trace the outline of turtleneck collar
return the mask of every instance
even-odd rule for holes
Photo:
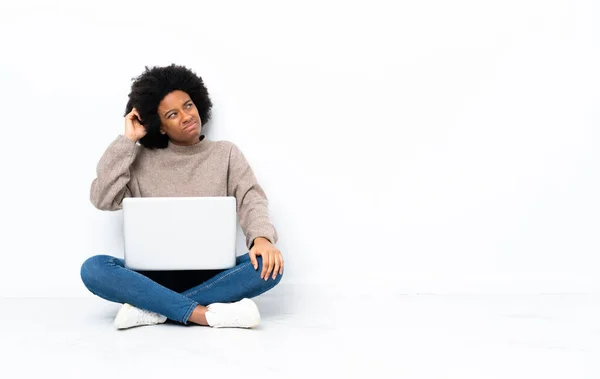
[[[197,153],[203,150],[207,144],[206,135],[201,135],[198,142],[195,144],[187,146],[183,146],[174,144],[169,140],[168,144],[167,149],[173,152],[180,154],[192,154]]]

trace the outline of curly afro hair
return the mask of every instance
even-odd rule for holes
[[[145,71],[139,76],[133,79],[131,90],[125,112],[126,116],[134,107],[138,112],[148,133],[138,141],[146,148],[167,148],[169,140],[168,136],[160,133],[161,122],[158,113],[158,106],[165,96],[176,90],[181,90],[188,94],[198,110],[202,125],[206,124],[210,120],[212,104],[207,90],[202,79],[189,69],[183,66],[172,64],[170,66],[149,68],[145,66]]]

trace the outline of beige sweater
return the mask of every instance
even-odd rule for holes
[[[240,225],[246,237],[246,245],[250,250],[256,237],[265,237],[275,244],[278,239],[277,231],[271,223],[268,212],[268,200],[264,191],[258,183],[250,166],[237,146],[227,141],[209,141],[203,134],[199,143],[191,146],[180,146],[170,143],[166,149],[149,149],[133,142],[120,134],[107,148],[97,165],[97,176],[91,184],[90,199],[95,207],[102,210],[118,210],[122,208],[123,197],[180,197],[203,196],[235,196]]]

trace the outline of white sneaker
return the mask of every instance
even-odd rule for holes
[[[205,316],[208,323],[211,327],[219,328],[226,327],[251,328],[259,324],[260,320],[260,314],[256,304],[251,300],[246,298],[234,303],[215,303],[208,305]]]
[[[167,317],[161,315],[153,312],[137,308],[125,302],[119,311],[114,321],[114,325],[119,329],[124,329],[137,326],[158,324],[166,322]]]

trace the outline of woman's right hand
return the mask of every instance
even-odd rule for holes
[[[140,122],[141,118],[139,114],[135,108],[133,108],[132,111],[125,116],[125,136],[131,140],[131,141],[136,142],[140,139],[145,136],[147,132],[144,126]]]

